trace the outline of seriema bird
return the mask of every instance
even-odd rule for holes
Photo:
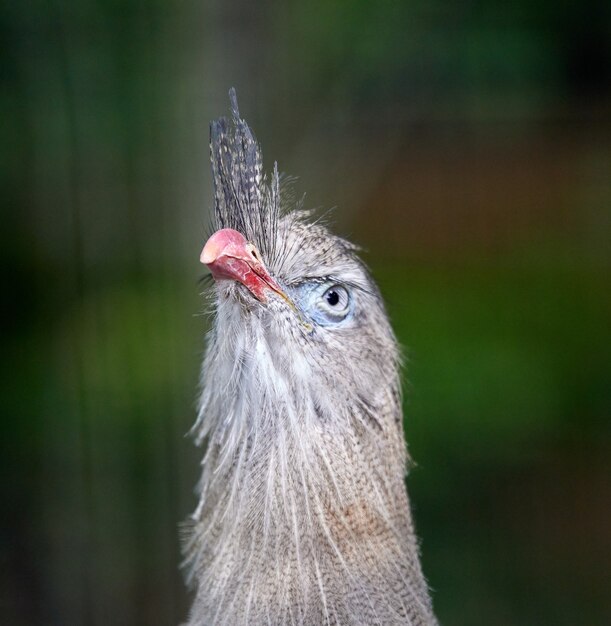
[[[232,120],[219,119],[211,124],[211,152],[217,230],[206,243],[200,257],[215,279],[213,294],[215,313],[203,364],[201,401],[194,431],[197,443],[207,446],[198,491],[200,502],[191,520],[185,546],[186,566],[195,594],[189,625],[330,624],[435,624],[429,592],[422,573],[405,483],[407,456],[403,435],[398,348],[378,289],[351,243],[335,235],[302,210],[287,211],[276,166],[269,183],[263,173],[260,149],[248,125],[239,116],[235,93],[231,90]]]

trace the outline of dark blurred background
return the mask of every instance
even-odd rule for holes
[[[567,3],[545,0],[441,2],[435,0],[223,2],[140,0],[34,0],[0,5],[0,137],[2,307],[0,623],[8,625],[121,624],[174,624],[185,617],[189,599],[182,585],[177,525],[193,508],[200,453],[185,435],[192,423],[206,320],[197,279],[205,273],[198,262],[212,206],[208,160],[208,122],[228,112],[228,88],[236,86],[243,114],[261,140],[266,165],[301,177],[295,186],[309,207],[333,208],[337,230],[360,243],[387,300],[392,320],[407,354],[405,408],[407,438],[415,464],[408,481],[423,549],[423,562],[440,620],[447,625],[610,625],[611,621],[611,4],[603,0]]]

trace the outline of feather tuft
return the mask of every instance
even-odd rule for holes
[[[274,256],[275,242],[280,209],[279,192],[279,178],[277,166],[274,167],[271,184],[267,183],[263,170],[261,151],[254,135],[248,125],[240,116],[235,90],[231,88],[230,93],[232,119],[220,118],[210,124],[210,151],[215,201],[215,215],[217,228],[232,228],[240,232],[260,250],[261,254],[269,258]]]

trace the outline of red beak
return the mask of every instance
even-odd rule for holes
[[[202,251],[199,261],[208,266],[215,280],[234,280],[239,282],[249,289],[257,299],[264,302],[266,290],[270,289],[281,295],[284,299],[289,300],[277,283],[272,278],[263,264],[254,245],[248,242],[242,234],[235,230],[227,228],[218,231],[209,238]]]

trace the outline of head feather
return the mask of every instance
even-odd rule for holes
[[[235,89],[229,91],[232,116],[230,120],[221,118],[212,122],[210,128],[210,150],[215,200],[215,215],[217,228],[232,228],[242,233],[246,238],[257,246],[264,257],[270,259],[274,258],[277,228],[280,210],[280,182],[276,163],[269,185],[263,172],[261,150],[253,133],[246,122],[240,117]]]

